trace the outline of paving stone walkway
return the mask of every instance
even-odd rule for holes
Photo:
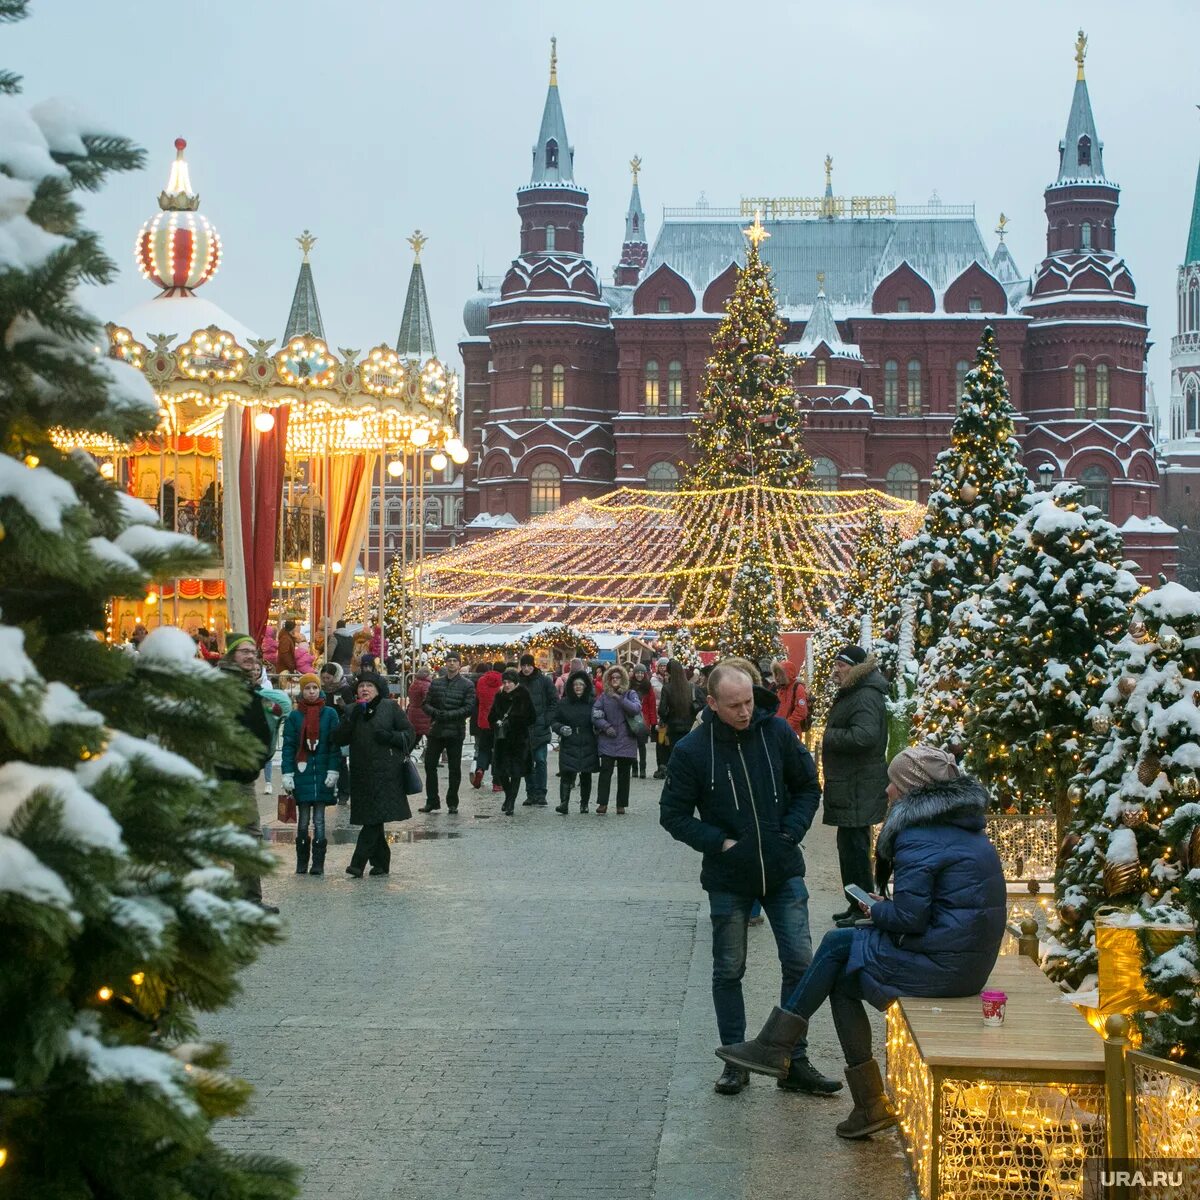
[[[498,814],[500,797],[467,787],[459,815],[422,815],[395,827],[391,876],[354,880],[343,873],[350,854],[346,808],[328,809],[333,834],[325,878],[296,877],[291,845],[276,843],[282,866],[265,891],[282,908],[289,936],[246,973],[244,993],[232,1008],[210,1019],[206,1030],[230,1043],[236,1067],[258,1090],[250,1115],[222,1126],[230,1146],[282,1153],[303,1165],[305,1199],[508,1200],[515,1197],[609,1200],[796,1200],[905,1200],[911,1191],[894,1134],[846,1145],[831,1133],[850,1101],[791,1096],[759,1076],[740,1097],[717,1097],[710,1086],[719,1072],[710,990],[710,927],[695,853],[671,840],[656,823],[660,783],[635,781],[629,815],[562,815],[519,805],[513,819]],[[814,927],[819,937],[839,899],[832,832],[817,827],[807,846]],[[778,968],[770,931],[752,928],[746,992],[753,1025],[777,998]],[[840,1069],[827,1011],[814,1022],[811,1056],[832,1074]],[[274,815],[274,800],[264,796],[263,819]]]

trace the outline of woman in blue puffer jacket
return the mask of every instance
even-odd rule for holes
[[[986,833],[987,794],[978,781],[960,774],[953,756],[931,746],[916,746],[900,752],[888,767],[888,811],[877,845],[878,856],[893,863],[893,899],[874,898],[865,909],[871,924],[827,933],[799,985],[782,1008],[776,1008],[755,1040],[718,1049],[718,1057],[744,1068],[781,1077],[788,1071],[791,1048],[807,1033],[808,1021],[827,998],[847,1064],[846,1076],[855,1104],[850,1117],[835,1128],[840,1137],[862,1138],[895,1123],[895,1115],[884,1094],[879,1067],[872,1056],[870,1023],[862,1001],[882,1010],[899,996],[966,996],[978,993],[985,985],[997,958],[1006,923],[1006,890],[1000,861]]]

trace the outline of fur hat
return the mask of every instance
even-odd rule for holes
[[[356,686],[366,682],[376,687],[377,692],[380,697],[387,697],[391,693],[387,682],[383,677],[376,673],[371,671],[361,671],[356,678]]]
[[[309,684],[316,685],[319,689],[321,685],[320,678],[315,672],[306,672],[299,677],[298,686],[301,690]]]
[[[869,653],[859,645],[848,644],[840,649],[835,657],[835,661],[839,661],[854,665],[860,665],[866,661]]]
[[[929,745],[919,745],[903,750],[893,758],[888,767],[888,778],[903,796],[933,783],[945,782],[959,778],[960,773],[956,761],[952,755],[945,751]]]

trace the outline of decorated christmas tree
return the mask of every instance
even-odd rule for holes
[[[918,740],[946,749],[960,757],[965,749],[965,726],[972,707],[972,682],[983,647],[991,641],[993,634],[992,623],[983,610],[981,591],[973,590],[956,605],[940,638],[928,651],[920,662],[915,683],[912,727]]]
[[[922,650],[933,646],[948,628],[955,606],[969,593],[990,583],[1005,539],[1015,521],[1021,501],[1030,488],[1014,431],[1014,413],[998,358],[994,332],[990,326],[984,329],[974,368],[968,374],[951,435],[951,445],[938,455],[934,468],[927,515],[920,534],[902,547],[909,567],[904,590],[915,602],[918,616],[917,639]],[[894,627],[899,621],[899,606],[894,607],[888,623]]]
[[[401,664],[412,665],[415,648],[414,634],[417,623],[417,614],[410,589],[401,570],[401,559],[398,554],[392,556],[387,566],[384,578],[384,633],[390,653]]]
[[[731,591],[728,611],[720,627],[718,644],[721,657],[741,656],[757,664],[763,658],[773,660],[783,656],[783,647],[780,635],[775,575],[761,546],[755,541],[751,541],[744,560],[735,574]]]
[[[1142,917],[1174,923],[1197,916],[1194,878],[1200,858],[1200,836],[1193,836],[1200,793],[1200,594],[1169,582],[1135,600],[1126,636],[1114,647],[1111,679],[1091,717],[1092,732],[1079,775],[1067,791],[1076,811],[1061,850],[1056,882],[1056,917],[1050,929],[1054,940],[1046,962],[1047,973],[1073,986],[1085,986],[1097,970],[1095,919],[1100,906],[1116,906],[1141,912]],[[1150,960],[1147,977],[1155,989],[1172,997],[1172,1013],[1183,1016],[1196,1002],[1195,934],[1187,950],[1175,947]],[[1184,1031],[1168,1016],[1148,1023],[1152,1047],[1184,1045],[1191,1061],[1200,1062],[1200,1027]]]
[[[138,166],[141,152],[57,102],[26,109],[13,95],[18,82],[5,73],[0,158],[5,203],[0,210],[3,283],[0,295],[0,647],[0,1028],[0,1196],[20,1200],[62,1200],[66,1197],[284,1198],[295,1194],[293,1168],[264,1155],[238,1155],[213,1141],[213,1123],[243,1107],[249,1088],[225,1072],[222,1049],[196,1039],[197,1013],[217,1009],[235,994],[237,971],[278,934],[278,922],[244,899],[234,873],[262,873],[272,857],[239,830],[240,796],[211,777],[217,763],[247,766],[258,760],[236,721],[245,686],[199,660],[191,637],[169,626],[152,630],[136,655],[103,641],[106,605],[113,596],[142,595],[153,580],[194,575],[212,559],[197,541],[158,529],[156,513],[103,478],[90,456],[56,450],[50,431],[87,431],[125,441],[158,425],[158,403],[140,373],[95,351],[106,335],[78,303],[81,286],[110,279],[114,268],[81,222],[75,190],[97,188],[109,172]],[[0,19],[23,16],[24,3],[0,0]]]
[[[672,625],[663,630],[663,639],[668,650],[669,657],[677,659],[685,669],[700,669],[702,662],[689,627],[681,625]]]
[[[1063,835],[1072,814],[1066,788],[1079,771],[1089,727],[1089,715],[1108,683],[1111,670],[1110,647],[1129,623],[1129,606],[1141,587],[1125,567],[1121,535],[1096,507],[1085,504],[1082,487],[1064,481],[1048,492],[1030,494],[1020,518],[1007,539],[995,580],[984,590],[979,607],[985,637],[973,643],[967,679],[963,744],[965,766],[987,786],[998,805],[1007,812],[1055,811]]]

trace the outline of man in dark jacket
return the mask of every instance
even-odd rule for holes
[[[441,755],[444,750],[448,759],[447,809],[450,814],[457,813],[462,770],[462,758],[466,721],[473,715],[476,699],[474,686],[469,678],[461,673],[461,661],[457,653],[449,653],[445,661],[445,676],[439,676],[432,681],[422,707],[432,722],[427,738],[424,762],[426,771],[426,804],[418,810],[426,814],[441,808],[437,770]]]
[[[267,701],[260,693],[261,665],[255,640],[246,634],[230,632],[226,634],[226,653],[220,664],[221,669],[239,678],[246,688],[245,701],[237,721],[262,747],[257,764],[243,768],[218,767],[219,778],[237,783],[244,796],[244,831],[261,842],[262,837],[255,784],[259,774],[271,756],[272,735],[267,713]],[[278,913],[278,907],[264,904],[260,877],[256,874],[238,876],[245,897],[269,913]]]
[[[526,797],[522,805],[546,806],[547,801],[547,759],[551,733],[551,717],[558,700],[558,693],[551,679],[537,668],[533,655],[526,653],[520,657],[520,683],[528,692],[536,716],[532,736],[533,767],[525,779]]]
[[[745,971],[748,920],[756,898],[761,901],[776,940],[782,971],[782,997],[788,997],[812,960],[803,856],[799,846],[814,819],[820,794],[813,760],[784,720],[776,716],[777,698],[759,687],[739,667],[718,666],[709,677],[707,704],[699,727],[681,739],[672,751],[660,805],[660,823],[672,836],[704,854],[700,885],[708,892],[713,932],[713,999],[722,1046],[743,1042],[746,1018],[741,982]],[[817,1094],[839,1091],[841,1083],[823,1076],[808,1061],[806,1040],[795,1043],[790,1070],[779,1086]],[[714,1089],[723,1094],[737,1094],[748,1082],[748,1071],[731,1064],[726,1067]]]
[[[889,690],[887,681],[878,668],[875,657],[857,645],[846,645],[837,653],[832,672],[838,689],[826,719],[822,745],[824,796],[823,824],[836,826],[840,873],[843,885],[855,884],[870,893],[874,887],[870,854],[870,828],[883,820],[886,813],[888,722],[886,703]],[[860,917],[857,906],[853,905],[835,916],[835,921],[851,923]]]

